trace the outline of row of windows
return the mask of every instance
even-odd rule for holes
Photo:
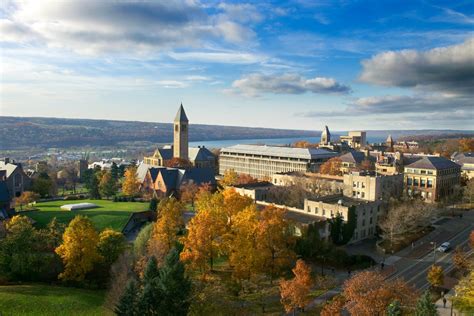
[[[416,186],[421,187],[432,188],[433,186],[433,181],[432,179],[428,179],[420,178],[422,179],[416,178],[407,178],[407,180],[406,182],[408,186]]]

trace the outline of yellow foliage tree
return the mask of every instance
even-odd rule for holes
[[[180,255],[181,260],[188,263],[190,268],[198,270],[202,272],[207,272],[208,268],[213,269],[214,259],[221,253],[223,245],[223,236],[225,232],[226,219],[223,213],[213,208],[207,209],[200,209],[194,218],[189,223],[187,236],[182,239],[182,241],[184,248]]]
[[[223,209],[227,217],[229,227],[232,223],[232,218],[237,214],[253,204],[253,200],[250,197],[244,196],[238,193],[232,188],[227,188],[222,192],[223,200],[224,206],[223,204]]]
[[[27,206],[38,199],[39,199],[39,195],[37,193],[30,191],[24,191],[19,197],[15,198],[15,204],[20,206],[21,211],[23,207],[23,205],[27,205]]]
[[[86,217],[78,215],[70,222],[63,235],[63,242],[55,251],[61,258],[64,264],[64,271],[59,275],[59,279],[75,281],[83,281],[87,273],[91,271],[96,263],[102,260],[102,258],[98,251],[97,244],[99,240],[99,236],[93,226],[92,222]]]
[[[237,173],[232,169],[229,169],[225,171],[223,177],[221,181],[222,185],[227,186],[231,186],[237,184],[239,177]]]
[[[428,271],[427,278],[428,282],[434,287],[438,287],[443,285],[444,281],[444,276],[443,269],[441,266],[437,265],[432,265]]]
[[[257,249],[257,244],[256,233],[258,225],[258,213],[254,205],[248,207],[236,214],[231,227],[231,231],[226,240],[227,246],[229,264],[233,269],[233,277],[239,280],[250,279],[252,275],[258,271],[258,263],[262,260],[259,259],[260,253]]]
[[[173,247],[178,239],[177,234],[180,229],[184,226],[183,216],[182,212],[183,208],[182,204],[174,198],[169,198],[161,201],[158,208],[160,211],[157,221],[153,224],[152,233],[147,246],[148,254],[154,256],[160,263]]]
[[[99,253],[103,258],[106,265],[109,266],[113,264],[123,252],[125,250],[127,243],[125,238],[123,234],[112,229],[108,228],[102,231],[99,235],[99,240],[97,246]]]
[[[340,169],[342,164],[341,159],[337,157],[333,157],[327,161],[322,164],[320,168],[320,173],[324,174],[335,175],[340,175],[341,173]]]
[[[134,196],[138,195],[140,186],[140,183],[137,177],[137,168],[133,166],[129,166],[125,172],[124,176],[124,180],[122,184],[122,191],[124,195],[129,196]]]
[[[454,299],[455,308],[470,315],[473,315],[469,313],[474,313],[474,271],[471,271],[467,276],[460,280],[459,284],[455,288],[456,295]]]
[[[285,218],[286,210],[272,206],[268,206],[260,212],[260,218],[256,233],[257,243],[257,248],[260,253],[260,259],[261,261],[259,265],[261,272],[268,273],[270,276],[272,281],[275,274],[282,269],[291,265],[295,258],[295,254],[292,249],[295,241],[288,222]]]
[[[280,289],[281,301],[287,313],[296,309],[297,308],[303,309],[311,300],[309,296],[311,289],[312,284],[311,273],[311,269],[303,260],[299,259],[296,263],[296,266],[292,270],[295,277],[290,280],[280,280]]]

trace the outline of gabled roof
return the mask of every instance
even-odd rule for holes
[[[173,149],[171,148],[159,148],[155,151],[154,156],[156,156],[157,152],[161,157],[161,158],[165,160],[169,160],[173,158]]]
[[[149,169],[150,176],[153,182],[155,182],[158,174],[159,174],[159,170],[163,168],[157,168],[153,167]]]
[[[149,169],[152,168],[153,168],[153,166],[148,164],[142,163],[138,166],[137,171],[137,177],[141,184],[145,180],[146,174],[147,174]]]
[[[174,168],[163,168],[159,170],[159,171],[166,187],[168,189],[174,189],[177,187],[179,172],[179,170]]]
[[[389,134],[386,140],[386,143],[393,143],[393,139],[391,135]]]
[[[450,160],[443,157],[425,157],[423,158],[418,160],[406,166],[406,167],[410,168],[427,169],[435,169],[439,170],[440,169],[459,168],[459,165],[455,163]]]
[[[206,161],[215,160],[215,155],[205,147],[189,147],[189,153],[188,151],[189,160],[194,161]]]
[[[468,164],[474,164],[474,153],[472,152],[461,153],[455,152],[451,157],[452,161],[453,161],[461,165]]]
[[[339,157],[340,158],[342,162],[359,164],[366,159],[371,160],[369,161],[374,161],[376,160],[375,157],[368,155],[370,156],[366,156],[366,154],[362,152],[356,151],[351,151]]]
[[[191,181],[198,185],[209,183],[213,186],[216,182],[215,180],[214,171],[210,168],[192,168],[186,170],[183,177],[182,182]]]
[[[308,159],[329,158],[336,156],[336,153],[324,149],[306,148],[282,147],[275,146],[259,145],[246,145],[240,144],[220,149],[222,153],[239,153],[256,155],[281,157],[290,158]]]
[[[181,102],[181,104],[178,110],[178,111],[174,120],[174,122],[188,122],[188,118],[187,117],[183,106]]]
[[[5,170],[6,172],[6,177],[9,178],[10,176],[19,166],[15,164],[9,163],[5,163],[4,161],[0,161],[0,170]]]

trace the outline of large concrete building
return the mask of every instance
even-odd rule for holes
[[[343,176],[344,190],[344,194],[345,196],[363,200],[372,201],[382,200],[387,201],[392,197],[395,198],[399,198],[403,192],[403,174],[385,175],[380,175],[373,172],[363,172],[352,172]]]
[[[173,145],[167,145],[160,148],[156,149],[152,156],[144,157],[144,163],[155,167],[166,166],[168,162],[174,158],[177,158],[189,161],[194,167],[201,168],[209,168],[216,170],[217,159],[213,153],[203,146],[195,147],[189,147],[189,121],[182,104],[181,104],[174,120],[174,128]]]
[[[367,145],[366,136],[366,132],[364,131],[350,131],[347,136],[340,136],[340,139],[341,143],[346,143],[349,147],[357,149],[359,148],[363,148]]]
[[[286,172],[282,173],[277,173],[272,175],[271,184],[278,186],[283,186],[300,185],[308,191],[319,194],[323,195],[327,195],[339,193],[342,193],[344,188],[343,178],[342,176],[321,174],[319,173],[313,173],[305,172],[307,173],[295,172]]]
[[[322,163],[338,154],[324,149],[283,147],[260,145],[236,145],[221,149],[219,159],[219,173],[223,174],[228,170],[233,170],[240,174],[247,174],[255,178],[262,179],[271,179],[272,175],[279,172],[288,172],[292,171],[309,172],[316,172]]]
[[[436,202],[441,200],[452,194],[454,191],[455,186],[460,184],[461,167],[452,161],[442,157],[424,157],[404,167],[404,181],[406,190],[408,195],[420,195],[428,202]]]

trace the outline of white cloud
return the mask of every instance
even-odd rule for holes
[[[170,53],[169,56],[175,60],[184,61],[193,61],[213,63],[221,63],[244,64],[251,64],[263,62],[267,59],[265,56],[250,53],[240,52],[231,52],[223,51],[225,52],[217,51],[219,52],[209,51],[201,51],[199,52]]]
[[[308,92],[317,93],[349,93],[351,88],[338,82],[332,78],[318,77],[307,79],[296,74],[269,75],[259,74],[249,74],[233,82],[232,87],[232,91],[238,93],[248,96],[258,96],[263,93],[288,94],[300,94]]]
[[[451,46],[437,48],[421,52],[414,50],[390,51],[378,54],[371,58],[362,62],[363,70],[360,76],[360,80],[367,83],[377,84],[387,86],[406,87],[428,89],[436,91],[458,94],[473,94],[474,90],[474,37],[460,44]]]
[[[230,44],[239,44],[255,39],[255,34],[251,28],[245,25],[246,22],[259,20],[259,15],[255,8],[247,17],[243,15],[248,6],[224,5],[218,11],[211,14],[198,1],[190,0],[144,1],[74,0],[63,1],[48,0],[26,0],[17,3],[16,8],[1,21],[0,28],[1,40],[19,43],[34,40],[40,41],[50,47],[66,48],[84,54],[97,54],[105,52],[128,53],[161,52],[180,48],[205,47],[207,42]]]

